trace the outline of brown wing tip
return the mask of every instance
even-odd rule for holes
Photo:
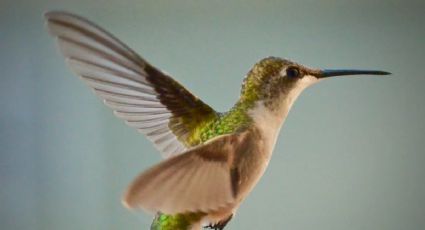
[[[59,12],[60,11],[56,11],[55,10],[51,11],[46,11],[43,15],[46,20],[48,20],[53,17],[53,16]]]
[[[53,30],[51,28],[51,24],[55,22],[56,21],[66,20],[66,17],[79,18],[79,17],[71,13],[65,11],[53,10],[52,11],[48,11],[44,13],[45,25],[46,29],[48,30],[49,34],[53,36],[57,36]]]
[[[141,197],[141,193],[144,194],[141,191],[141,185],[146,185],[145,178],[146,172],[149,172],[149,170],[144,173],[140,175],[130,184],[125,192],[122,197],[121,202],[124,207],[131,210],[137,209],[141,209],[149,213],[153,213],[155,211],[154,210],[147,207],[143,204]]]
[[[130,209],[135,209],[135,207],[130,204],[126,199],[124,196],[123,199],[121,201],[122,204],[125,208]]]
[[[121,201],[122,205],[126,208],[132,210],[130,209],[135,209],[137,208],[131,201],[127,196],[124,196]]]
[[[148,209],[147,209],[133,201],[128,199],[126,196],[124,196],[121,201],[122,205],[127,209],[132,210],[142,210],[146,212],[151,214],[156,212]]]
[[[134,209],[138,208],[137,201],[135,194],[133,190],[134,190],[134,187],[132,183],[127,189],[124,194],[121,201],[123,206],[127,208],[128,209]]]

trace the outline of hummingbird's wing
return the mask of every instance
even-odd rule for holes
[[[50,34],[56,38],[60,49],[72,71],[81,77],[108,106],[113,109],[116,116],[125,120],[126,124],[137,129],[148,137],[161,152],[164,157],[172,156],[180,153],[196,143],[191,139],[199,125],[213,119],[218,115],[213,109],[192,94],[176,81],[147,62],[127,46],[112,35],[98,26],[83,18],[66,12],[49,12],[45,15]]]
[[[161,212],[167,214],[171,214],[191,212],[205,212],[214,211],[233,203],[237,195],[240,176],[239,171],[232,167],[235,159],[235,155],[237,151],[247,151],[242,148],[244,141],[245,132],[231,134],[218,137],[204,144],[191,149],[185,153],[170,158],[160,163],[138,176],[129,187],[124,197],[123,202],[128,208],[141,208],[147,211],[154,212]]]

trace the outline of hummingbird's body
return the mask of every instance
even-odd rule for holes
[[[138,176],[130,186],[124,197],[123,202],[128,208],[140,208],[156,214],[151,230],[196,230],[203,226],[208,226],[215,229],[223,229],[241,203],[247,196],[263,174],[269,162],[281,127],[292,105],[302,90],[326,77],[341,75],[364,74],[389,74],[381,71],[325,70],[311,69],[285,59],[270,57],[259,61],[248,73],[243,83],[240,98],[231,110],[225,113],[218,113],[189,92],[182,85],[154,67],[109,33],[83,18],[64,12],[51,12],[46,14],[49,29],[52,35],[56,37],[60,48],[72,70],[80,76],[108,106],[114,110],[114,114],[147,136],[166,159]]]

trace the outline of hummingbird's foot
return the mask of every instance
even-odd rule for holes
[[[212,229],[215,230],[223,230],[224,228],[232,218],[233,216],[233,214],[232,214],[227,217],[227,218],[220,221],[214,224],[211,224],[205,227],[206,228]]]

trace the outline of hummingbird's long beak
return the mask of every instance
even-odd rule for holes
[[[389,72],[377,70],[360,70],[342,69],[326,69],[319,71],[319,73],[315,76],[318,78],[324,78],[336,76],[353,75],[390,75],[391,73]]]

